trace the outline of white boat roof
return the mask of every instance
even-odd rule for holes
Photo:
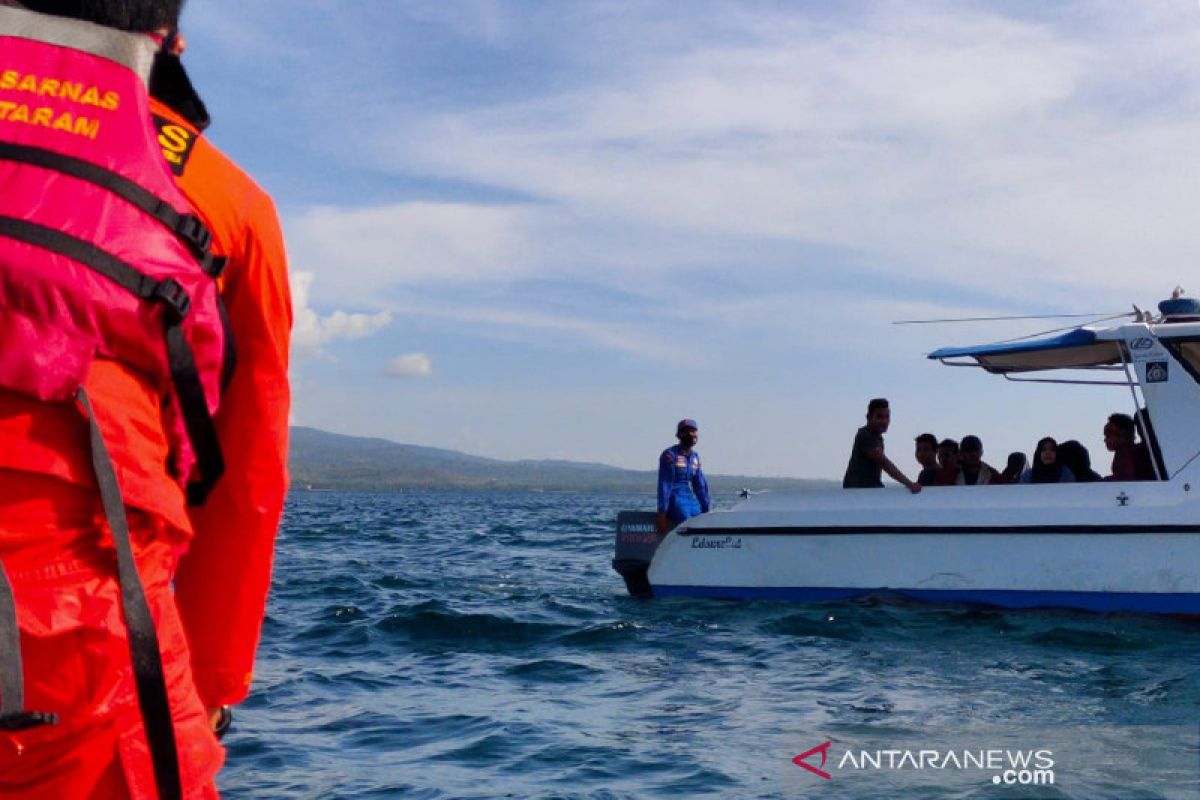
[[[1142,335],[1150,334],[1162,338],[1200,338],[1200,323],[1192,322],[1158,324],[1143,323],[1098,329],[1088,326],[1078,328],[1055,336],[1011,342],[941,348],[929,354],[928,358],[948,363],[956,359],[972,359],[979,366],[990,372],[998,374],[1057,369],[1074,369],[1118,365],[1122,363],[1121,343],[1129,334]]]

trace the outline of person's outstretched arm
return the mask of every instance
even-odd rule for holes
[[[908,479],[894,464],[885,454],[881,446],[868,451],[868,457],[880,465],[887,474],[899,483],[905,486],[911,493],[915,494],[920,492],[922,487],[917,483]]]
[[[192,651],[193,674],[202,701],[210,708],[241,702],[248,694],[271,577],[275,540],[287,489],[287,452],[289,407],[288,358],[292,311],[283,241],[274,207],[265,194],[252,210],[241,239],[241,252],[231,253],[221,294],[227,306],[238,360],[215,420],[227,470],[205,505],[193,510],[194,541],[181,562],[175,581],[177,601]]]

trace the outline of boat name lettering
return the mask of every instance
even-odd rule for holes
[[[701,536],[695,536],[691,542],[691,548],[696,549],[742,549],[742,537],[726,536],[722,538],[717,538]]]

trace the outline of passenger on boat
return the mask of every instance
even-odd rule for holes
[[[1091,468],[1089,451],[1077,440],[1069,440],[1060,444],[1058,450],[1058,461],[1072,472],[1077,482],[1094,482],[1102,480],[1101,476]]]
[[[938,443],[936,437],[930,433],[923,433],[915,438],[915,457],[922,468],[917,479],[918,484],[925,486],[931,486],[935,484],[939,468],[937,460],[937,449]]]
[[[1028,462],[1024,452],[1016,451],[1009,454],[1006,467],[1001,474],[1005,482],[1011,484],[1019,483],[1022,474],[1026,468]]]
[[[1074,482],[1075,478],[1071,470],[1058,462],[1057,457],[1058,446],[1056,440],[1051,437],[1044,437],[1038,441],[1033,454],[1032,465],[1021,474],[1020,482],[1024,484],[1033,483],[1051,483]]]
[[[706,479],[702,471],[699,454],[693,449],[698,440],[698,424],[692,419],[679,420],[676,434],[679,444],[664,450],[660,456],[658,478],[657,531],[662,533],[691,517],[708,512],[711,507],[711,498]]]
[[[857,430],[843,482],[843,488],[882,488],[881,472],[886,471],[888,475],[915,494],[921,491],[921,485],[910,480],[885,456],[883,436],[890,424],[890,410],[887,399],[875,398],[869,402],[866,416],[867,424]]]
[[[960,465],[954,485],[998,485],[1004,482],[999,471],[982,461],[983,448],[980,438],[974,435],[968,435],[962,438],[960,449]]]
[[[939,469],[933,485],[938,486],[951,486],[956,484],[959,470],[959,443],[955,440],[947,438],[938,443],[937,458],[939,465]]]
[[[1134,439],[1137,428],[1133,417],[1122,413],[1113,413],[1108,419],[1103,430],[1103,435],[1106,449],[1114,453],[1112,464],[1112,474],[1104,480],[1120,481],[1155,480],[1154,469],[1150,459],[1149,448],[1144,441],[1136,445]]]

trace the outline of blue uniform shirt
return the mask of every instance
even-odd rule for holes
[[[708,486],[701,468],[700,456],[694,451],[685,455],[681,446],[677,445],[663,451],[659,461],[658,484],[658,512],[667,514],[676,525],[690,517],[711,510],[711,499]]]

